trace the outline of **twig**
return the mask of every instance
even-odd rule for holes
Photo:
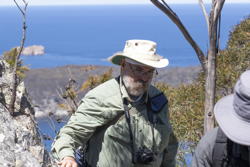
[[[24,4],[24,8],[22,9],[18,3],[14,0],[14,2],[22,14],[23,20],[22,32],[22,36],[20,48],[16,57],[15,56],[15,61],[13,69],[12,82],[10,85],[10,86],[12,92],[9,107],[9,111],[12,116],[14,115],[15,108],[16,94],[18,84],[17,69],[18,60],[20,59],[20,56],[24,47],[24,45],[26,38],[26,28],[27,30],[26,21],[26,12],[28,4],[25,0],[22,0]]]
[[[56,90],[59,97],[66,103],[67,103],[68,106],[71,106],[69,102],[66,100],[65,99],[62,94],[63,94],[63,90],[62,92],[61,88],[59,88]],[[61,92],[59,92],[60,89]]]
[[[47,121],[50,127],[54,132],[56,134],[57,133],[56,129],[55,124],[52,119],[50,115],[48,115],[48,120]]]
[[[214,11],[214,16],[213,21],[216,22],[217,22],[217,21],[221,14],[221,11],[224,5],[225,0],[218,0],[213,2],[215,3],[214,6],[215,4]]]
[[[199,3],[202,9],[202,11],[204,15],[207,25],[208,32],[209,34],[209,17],[206,11],[205,4],[204,6],[203,0],[199,0]]]
[[[176,25],[182,33],[186,39],[188,41],[195,51],[201,64],[203,71],[206,72],[207,66],[206,62],[207,62],[206,58],[204,54],[198,45],[193,39],[192,37],[187,30],[179,18],[176,13],[173,12],[173,11],[167,4],[164,0],[160,0],[164,3],[162,3],[157,0],[151,0],[151,2],[168,16]]]

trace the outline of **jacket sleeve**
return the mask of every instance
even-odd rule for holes
[[[192,163],[191,167],[212,167],[212,157],[213,149],[214,147],[217,134],[217,128],[215,128],[207,133],[200,141],[197,146],[195,150],[195,152],[192,159]]]
[[[69,121],[60,131],[56,137],[53,144],[52,145],[52,151],[51,149],[52,154],[55,159],[60,160],[67,156],[75,157],[74,156],[74,150],[80,146],[82,145],[84,146],[88,140],[92,135],[95,131],[97,127],[104,125],[108,120],[106,119],[105,112],[105,108],[102,104],[101,101],[96,98],[92,96],[88,96],[86,95],[84,99],[82,101],[75,114],[72,115]]]
[[[171,125],[169,121],[170,116],[169,113],[168,105],[167,104],[165,109],[166,111],[164,116],[166,119],[166,124],[167,124],[169,128],[168,128],[170,132],[169,141],[168,145],[167,146],[164,151],[163,156],[163,160],[161,166],[162,167],[175,167],[176,165],[176,156],[178,148],[178,141],[174,133]]]
[[[209,159],[209,154],[210,154],[206,148],[205,149],[203,144],[203,146],[200,144],[198,144],[198,145],[193,156],[192,161],[192,167],[211,167],[211,163]]]
[[[163,160],[161,167],[175,167],[176,165],[176,156],[178,148],[178,142],[176,137],[173,132],[170,135],[169,139],[169,143],[167,147],[164,151]]]

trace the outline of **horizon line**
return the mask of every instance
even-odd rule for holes
[[[154,5],[151,3],[119,3],[121,4],[117,3],[112,3],[96,4],[92,4],[76,3],[74,4],[28,4],[28,6],[111,6],[115,5],[113,6],[130,5]],[[170,2],[167,4],[176,5],[188,5],[195,4],[199,5],[199,3],[193,2],[185,2],[183,3]],[[229,3],[225,3],[224,5],[231,4],[250,4],[250,2],[227,2]],[[14,6],[13,7],[17,5],[14,4],[0,4],[0,6],[10,7]],[[208,5],[206,4],[211,4],[210,2],[208,2],[204,4]]]

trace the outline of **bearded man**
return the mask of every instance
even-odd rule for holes
[[[156,54],[156,43],[148,40],[127,40],[123,52],[118,52],[107,59],[113,63],[121,66],[121,72],[119,76],[102,84],[88,92],[82,100],[80,105],[76,113],[72,115],[68,123],[61,129],[52,146],[52,155],[59,161],[58,165],[62,167],[78,167],[82,166],[101,167],[139,167],[143,166],[152,167],[174,167],[178,143],[174,135],[169,121],[168,104],[167,99],[163,93],[150,84],[157,68],[162,68],[168,66],[168,60]],[[85,149],[79,156],[83,155],[83,159],[79,160],[77,149],[80,145]]]

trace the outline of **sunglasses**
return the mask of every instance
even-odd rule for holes
[[[144,69],[138,66],[130,64],[131,63],[125,63],[128,64],[128,65],[134,76],[150,76],[154,74],[155,71],[156,73],[157,74],[158,74],[157,70],[153,69],[147,70],[147,71]]]

